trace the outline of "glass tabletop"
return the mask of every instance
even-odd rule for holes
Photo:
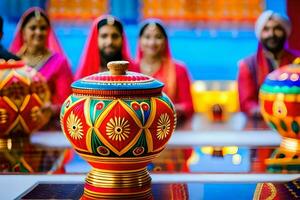
[[[277,133],[270,130],[262,120],[246,118],[242,113],[236,113],[223,122],[216,122],[210,121],[205,115],[196,114],[191,120],[179,124],[167,147],[153,162],[148,165],[148,170],[154,173],[172,173],[177,172],[200,173],[254,173],[258,172],[269,173],[285,173],[285,169],[275,170],[268,170],[266,166],[265,162],[280,143],[281,139]],[[1,163],[0,168],[1,173],[17,172],[42,173],[85,173],[90,170],[90,166],[75,153],[61,131],[41,131],[33,134],[28,138],[21,138],[5,140],[0,140],[1,151],[0,152],[0,159]],[[300,170],[293,171],[298,173]]]
[[[176,172],[199,173],[287,173],[285,169],[267,169],[265,160],[269,158],[280,143],[281,139],[277,133],[270,130],[262,120],[247,119],[242,113],[237,113],[228,120],[223,122],[213,122],[203,115],[195,115],[191,120],[184,123],[180,123],[175,132],[171,138],[167,147],[153,162],[148,165],[148,170],[154,173],[172,173]],[[61,131],[42,131],[32,134],[29,138],[4,141],[0,141],[2,149],[0,152],[1,168],[0,169],[1,173],[17,172],[36,173],[87,173],[91,167],[81,158],[73,150]],[[300,170],[293,170],[288,173],[298,173]]]
[[[160,183],[152,184],[151,191],[152,200],[168,199],[177,200],[197,200],[201,199],[205,200],[216,199],[230,199],[235,200],[246,199],[268,199],[265,197],[271,197],[279,199],[296,199],[300,196],[299,191],[297,188],[299,181],[293,181],[295,182],[268,184],[256,184],[252,183],[250,184],[214,184],[192,183],[180,183],[166,184]],[[39,182],[31,188],[20,195],[18,198],[27,199],[80,199],[83,193],[84,184],[75,182],[71,183]]]
[[[268,168],[266,162],[281,142],[281,137],[275,132],[269,129],[262,120],[254,119],[247,119],[242,113],[236,113],[225,121],[214,122],[205,116],[197,114],[190,120],[184,123],[179,123],[165,150],[155,159],[147,167],[152,179],[152,189],[154,200],[179,195],[181,199],[252,199],[260,187],[267,191],[269,186],[273,188],[278,188],[282,195],[291,194],[282,192],[282,188],[300,178],[300,169],[288,170],[284,167],[278,168]],[[80,196],[86,174],[91,168],[89,164],[76,154],[60,129],[51,131],[40,131],[33,134],[28,138],[8,140],[0,140],[0,178],[1,190],[7,191],[8,198],[17,198],[33,190],[47,187],[54,188],[58,185],[62,190],[70,184],[75,184]],[[12,192],[12,185],[16,186]]]

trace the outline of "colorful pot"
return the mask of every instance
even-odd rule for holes
[[[284,170],[293,171],[300,171],[300,99],[300,66],[296,64],[292,64],[278,69],[269,74],[260,89],[259,97],[261,108],[261,112],[268,125],[282,136],[282,141],[280,146],[273,154],[272,158],[266,160],[266,163],[271,171],[280,171]]]
[[[49,115],[44,112],[42,108],[45,104],[49,104],[50,98],[50,92],[48,88],[47,83],[44,77],[34,69],[25,65],[22,61],[18,61],[10,60],[6,62],[5,60],[1,59],[0,62],[0,138],[8,138],[16,136],[22,136],[27,135],[40,128],[49,120]]]
[[[89,173],[86,180],[83,198],[90,199],[96,198],[147,199],[151,197],[151,179],[146,169],[147,164],[159,154],[165,147],[175,128],[176,122],[176,118],[173,104],[170,100],[162,91],[163,84],[151,77],[137,73],[126,71],[128,64],[126,61],[117,61],[108,63],[109,72],[95,74],[74,82],[72,85],[73,94],[64,102],[61,112],[61,124],[65,135],[71,143],[79,155],[87,161],[93,168]]]

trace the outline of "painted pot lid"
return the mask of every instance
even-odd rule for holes
[[[260,90],[263,92],[274,93],[295,94],[300,94],[300,65],[298,64],[291,64],[286,66],[285,66],[271,72],[266,78]]]
[[[164,85],[163,83],[149,76],[144,75],[140,73],[132,72],[127,70],[129,62],[125,61],[114,61],[108,63],[108,67],[109,71],[97,73],[83,78],[74,82],[73,82],[71,86],[74,94],[84,95],[99,96],[153,96],[157,96],[161,94],[162,88]]]

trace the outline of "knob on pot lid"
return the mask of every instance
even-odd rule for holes
[[[149,76],[134,72],[128,71],[127,70],[129,62],[125,61],[113,61],[108,63],[108,67],[109,71],[97,73],[83,78],[74,82],[71,86],[74,94],[82,95],[99,96],[116,96],[114,97],[123,96],[156,96],[161,95],[162,88],[164,85],[163,83]]]

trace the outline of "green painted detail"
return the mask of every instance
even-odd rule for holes
[[[67,100],[65,100],[61,107],[60,116],[61,118],[65,113]]]
[[[288,171],[299,172],[300,166],[299,164],[294,164],[296,165],[287,165],[286,168]]]
[[[285,131],[287,131],[287,127],[284,121],[282,120],[280,120],[280,124],[281,128]]]
[[[131,100],[126,100],[124,101],[126,105],[128,105],[129,108],[135,113],[136,113],[137,117],[140,119],[142,119],[142,113],[140,109],[136,110],[133,109],[131,105],[132,102],[137,102],[139,104],[142,102],[147,102],[149,105],[148,101],[144,100],[139,100],[135,101]]]
[[[94,155],[100,155],[97,150],[98,147],[103,146],[107,148],[110,152],[108,156],[106,157],[120,157],[116,154],[101,142],[97,135],[94,131],[92,131],[91,140],[91,144],[92,150]]]
[[[162,100],[165,102],[174,110],[175,110],[174,106],[172,102],[169,97],[165,94],[164,94],[158,98]]]
[[[270,85],[263,84],[260,89],[261,92],[270,93],[276,93],[293,94],[299,94],[300,92],[300,87],[294,86],[290,87],[286,86],[281,87],[279,86],[268,86]]]
[[[267,170],[270,172],[276,173],[281,172],[282,172],[283,168],[288,171],[293,172],[291,171],[295,172],[299,171],[300,165],[296,164],[297,165],[292,165],[288,164],[284,165],[276,164],[278,165],[273,164],[275,165],[269,165]]]
[[[299,133],[299,128],[300,130],[299,125],[296,121],[293,121],[291,125],[291,127],[294,133],[297,134]]]
[[[125,104],[129,106],[127,107],[130,107],[133,112],[135,113],[142,123],[143,124],[145,124],[147,120],[146,113],[146,111],[143,111],[141,106],[141,102],[142,104],[143,102],[148,104],[149,107],[148,114],[150,110],[151,112],[151,106],[150,99],[138,99],[136,100],[124,100]],[[137,110],[133,109],[131,105],[134,102],[138,103],[140,107]]]
[[[285,154],[281,153],[277,155],[276,158],[281,159],[281,158],[285,158],[286,157]]]
[[[276,130],[277,130],[277,128],[274,122],[270,121],[268,123],[270,127]]]
[[[82,98],[77,96],[71,95],[71,102],[73,102],[77,101],[81,99]]]
[[[284,168],[280,165],[270,165],[267,167],[267,171],[274,173],[279,172],[281,172],[283,169]]]
[[[96,120],[99,116],[105,109],[110,102],[112,102],[112,101],[93,99],[91,99],[90,104],[90,117],[93,124],[94,124]],[[104,106],[100,109],[95,108],[100,105],[100,103]]]
[[[102,143],[94,131],[93,129],[91,136],[91,145],[93,154],[100,155],[97,150],[98,147],[103,145]]]
[[[90,105],[91,111],[90,109],[91,119],[92,123],[94,124],[101,114],[102,113],[103,113],[109,104],[113,102],[110,100],[91,100],[91,107]],[[99,102],[103,102],[103,106],[102,109],[96,109],[98,103],[101,103]]]
[[[134,156],[135,157],[133,153],[133,150],[137,147],[144,147],[144,153],[138,156],[142,156],[147,154],[148,150],[146,138],[144,131],[143,131],[140,137],[137,142],[129,151],[124,154],[125,157],[130,157]]]
[[[20,172],[30,172],[31,171],[24,166],[22,163],[20,163]],[[42,169],[39,169],[42,170]],[[40,168],[42,168],[40,167]]]

